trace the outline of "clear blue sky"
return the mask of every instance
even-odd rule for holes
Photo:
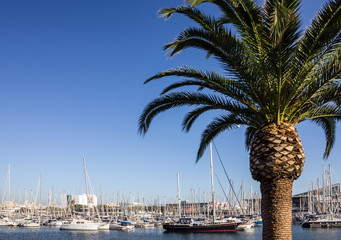
[[[143,85],[145,79],[160,71],[179,66],[188,65],[203,69],[220,69],[215,60],[205,60],[205,54],[197,50],[188,50],[170,60],[161,46],[174,39],[177,33],[192,22],[177,14],[168,21],[156,17],[160,8],[180,5],[184,1],[166,0],[135,1],[131,0],[35,1],[1,1],[0,14],[0,82],[0,180],[1,196],[4,191],[8,163],[11,164],[11,192],[15,197],[19,190],[23,198],[24,191],[36,191],[41,172],[43,179],[43,197],[53,188],[56,195],[64,192],[77,194],[85,192],[82,159],[84,154],[92,186],[97,192],[100,187],[111,200],[113,192],[136,196],[140,192],[140,197],[176,199],[176,174],[179,170],[183,199],[189,199],[191,189],[210,192],[209,171],[209,156],[207,152],[199,163],[194,163],[201,132],[210,120],[210,115],[201,118],[190,133],[186,134],[181,131],[181,122],[186,109],[171,110],[156,118],[146,136],[142,137],[138,135],[137,121],[145,105],[160,93],[162,89],[175,79],[170,78]],[[337,141],[329,160],[323,162],[324,136],[321,129],[307,122],[297,127],[306,152],[306,164],[301,178],[294,183],[294,193],[305,191],[317,177],[321,178],[323,167],[331,163],[338,177],[340,177],[341,134],[337,131]],[[248,154],[244,147],[244,132],[242,128],[221,135],[215,141],[230,177],[238,190],[243,180],[247,189],[252,183],[254,190],[259,185],[250,178]],[[326,1],[304,0],[302,9],[303,25],[307,25],[315,12]],[[215,155],[215,169],[222,183],[226,186],[227,182]],[[216,180],[216,195],[223,195]]]

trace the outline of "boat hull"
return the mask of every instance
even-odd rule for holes
[[[61,225],[59,229],[61,230],[65,230],[80,231],[97,231],[99,225],[95,223],[91,224],[65,224]]]
[[[110,228],[110,224],[102,223],[98,226],[98,230],[109,230]]]
[[[341,221],[336,221],[330,220],[332,221],[308,221],[302,222],[301,226],[304,228],[324,228],[335,227],[340,228],[341,226]]]
[[[122,231],[128,230],[132,230],[133,228],[133,226],[132,225],[128,225],[124,226],[119,224],[110,224],[109,229],[112,230],[124,230]]]
[[[244,230],[253,228],[255,225],[254,223],[243,223],[239,225],[238,226],[236,229],[237,230]]]
[[[39,228],[40,227],[40,223],[38,222],[27,222],[25,224],[24,222],[21,226],[23,227],[32,228]]]
[[[230,224],[218,224],[198,225],[188,225],[168,224],[164,224],[163,227],[166,231],[173,232],[182,232],[201,233],[210,233],[229,232],[235,232],[236,228],[238,224],[232,223]]]

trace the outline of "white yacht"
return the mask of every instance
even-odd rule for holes
[[[24,222],[23,221],[20,225],[21,227],[36,228],[40,227],[40,221],[36,219],[25,219]]]
[[[135,227],[132,225],[123,225],[120,223],[111,223],[109,229],[112,230],[121,230],[126,231],[131,230]]]
[[[17,226],[17,223],[16,223],[8,218],[6,217],[2,219],[0,219],[0,226]]]
[[[68,230],[85,231],[97,231],[99,227],[100,224],[96,222],[91,221],[82,219],[73,219],[73,220],[66,222],[65,222],[60,226],[60,230]]]
[[[46,224],[48,226],[56,227],[60,227],[63,223],[63,221],[58,220],[54,219],[50,219]]]
[[[237,226],[236,230],[244,230],[254,228],[255,224],[252,222],[243,222],[241,223]]]

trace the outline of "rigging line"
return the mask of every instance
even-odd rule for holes
[[[224,190],[220,181],[216,173],[215,175],[222,190],[226,198],[226,199],[230,206],[233,211],[235,210],[235,207],[232,207],[232,206],[225,191]]]
[[[232,185],[230,178],[229,178],[223,163],[221,159],[220,155],[214,142],[213,140],[212,142],[217,153],[219,159],[224,171],[229,183],[234,195],[235,196],[237,201],[239,205],[242,210],[242,214],[244,215],[244,210],[241,205],[239,200]]]
[[[339,183],[340,183],[335,172],[333,168],[331,168],[331,172],[332,171],[334,175],[332,175],[336,178],[336,182]]]

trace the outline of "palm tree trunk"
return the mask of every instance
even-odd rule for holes
[[[263,234],[263,240],[292,240],[292,232],[291,228],[292,224],[292,188],[293,180],[289,179],[281,179],[273,181],[261,181],[262,206]]]

